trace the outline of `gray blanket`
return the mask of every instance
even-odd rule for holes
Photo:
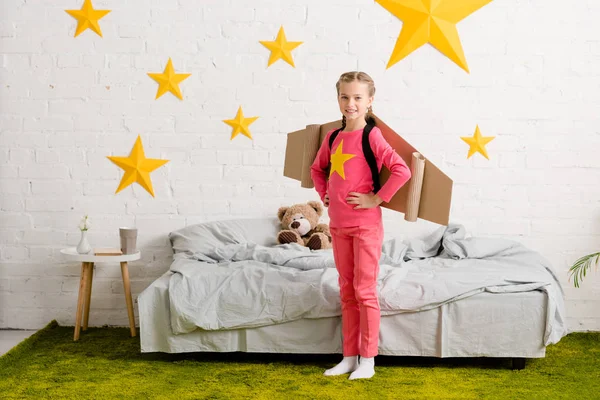
[[[296,244],[266,246],[253,243],[228,243],[210,247],[193,245],[194,241],[187,241],[185,249],[178,249],[170,268],[174,273],[170,278],[169,293],[172,331],[176,334],[187,333],[199,328],[207,330],[246,328],[275,324],[303,318],[321,318],[341,315],[338,278],[331,250],[312,251]],[[464,228],[458,224],[440,228],[424,239],[405,241],[395,239],[384,242],[380,265],[378,288],[382,315],[426,310],[485,291],[498,293],[540,290],[547,294],[548,302],[545,344],[556,343],[566,333],[565,314],[562,289],[549,262],[535,252],[514,241],[491,238],[468,238]]]

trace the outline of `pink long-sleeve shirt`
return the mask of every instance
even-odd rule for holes
[[[329,139],[334,130],[329,131],[323,141],[311,168],[311,176],[322,201],[327,193],[329,197],[329,206],[328,211],[331,227],[345,227],[377,224],[381,220],[382,212],[380,206],[368,209],[359,209],[355,210],[356,204],[349,204],[346,199],[350,192],[367,193],[373,192],[374,188],[371,172],[362,150],[362,129],[350,132],[339,132],[331,147],[331,152],[329,146]],[[411,172],[404,160],[400,157],[384,138],[380,129],[374,126],[369,135],[369,142],[376,159],[379,172],[384,164],[392,174],[377,194],[385,202],[389,202],[393,196],[411,177]],[[332,172],[328,178],[326,174],[326,169],[331,159],[332,165]],[[334,164],[339,165],[334,171]],[[336,159],[341,161],[334,163]]]

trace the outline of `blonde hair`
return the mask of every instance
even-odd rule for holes
[[[376,91],[373,79],[365,72],[357,71],[347,72],[342,74],[338,80],[336,86],[337,93],[339,96],[339,92],[341,83],[350,83],[356,80],[362,83],[366,83],[368,86],[369,96],[372,97],[374,96]]]
[[[350,71],[342,74],[339,78],[336,84],[336,90],[339,97],[340,90],[340,85],[343,83],[350,83],[356,81],[367,84],[369,96],[372,97],[375,95],[376,90],[373,79],[365,72],[357,71]],[[369,107],[368,112],[365,119],[370,124],[375,125],[375,121],[371,114],[372,114],[372,107]],[[342,121],[342,131],[346,125],[346,120],[344,115]]]

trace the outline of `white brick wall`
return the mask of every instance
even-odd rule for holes
[[[279,206],[315,199],[317,194],[282,176],[286,133],[308,124],[338,119],[334,85],[339,73],[358,68],[372,74],[378,87],[374,111],[455,180],[451,221],[464,224],[472,235],[513,237],[551,259],[565,288],[571,330],[600,330],[600,272],[591,272],[579,290],[567,281],[567,268],[578,256],[600,250],[600,86],[600,42],[597,35],[600,2],[587,0],[570,3],[536,0],[493,1],[457,26],[471,72],[467,74],[431,47],[423,47],[387,71],[385,67],[402,23],[374,2],[297,0],[293,6],[279,0],[259,0],[249,3],[238,0],[93,1],[95,8],[114,10],[100,22],[104,39],[88,30],[74,39],[75,20],[63,11],[82,7],[80,0],[3,0],[0,7],[0,328],[40,328],[53,318],[64,324],[74,324],[80,266],[60,259],[60,248],[78,244],[78,218],[88,212],[96,223],[89,236],[93,246],[118,245],[118,226],[137,224],[143,259],[130,265],[134,297],[168,268],[169,246],[167,233],[192,223],[241,216],[274,216]],[[93,287],[91,325],[128,325],[119,266],[98,264]],[[147,157],[171,160],[151,175],[156,199],[135,184],[115,195],[122,171],[105,157],[128,154],[137,136],[141,134]],[[157,85],[145,74],[162,71],[170,56],[177,71],[193,75],[181,84],[184,102],[168,94],[154,101]],[[258,41],[273,40],[282,24],[289,40],[305,42],[293,52],[296,69],[281,61],[267,68],[269,53]],[[438,227],[427,222],[405,223],[401,215],[384,210],[387,235],[421,235]],[[490,161],[478,155],[466,160],[467,147],[458,137],[471,135],[478,123],[484,136],[497,136],[488,146]],[[233,118],[240,104],[246,116],[260,116],[252,126],[253,142],[241,135],[230,142],[231,129],[221,120]]]

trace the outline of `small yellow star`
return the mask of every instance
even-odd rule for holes
[[[253,138],[249,129],[249,125],[254,122],[259,118],[257,117],[253,117],[245,118],[242,110],[241,105],[237,112],[235,119],[227,120],[222,121],[229,125],[233,128],[232,134],[230,140],[233,140],[240,132],[244,135],[251,139]]]
[[[145,158],[144,152],[140,136],[139,135],[130,153],[129,157],[117,157],[107,156],[107,158],[125,171],[121,181],[115,193],[115,194],[135,182],[139,184],[145,189],[154,197],[152,183],[150,177],[150,173],[168,162],[170,160],[153,159]]]
[[[80,10],[64,10],[69,14],[76,19],[77,19],[78,23],[76,30],[75,37],[76,37],[84,31],[89,28],[102,37],[102,33],[98,21],[112,10],[94,10],[90,0],[84,0],[84,4]]]
[[[487,159],[489,159],[485,146],[488,143],[494,139],[494,137],[483,137],[478,126],[476,126],[475,134],[471,137],[461,137],[461,139],[470,145],[469,152],[467,158],[469,158],[476,152],[480,153]]]
[[[332,176],[333,172],[337,172],[341,177],[341,178],[345,180],[344,163],[354,157],[355,157],[355,154],[343,154],[343,139],[340,143],[336,149],[335,153],[331,154],[331,164],[330,177]]]
[[[492,1],[493,0],[374,0],[404,23],[387,66],[389,68],[425,44],[429,43],[453,61],[468,73],[469,71],[456,26],[456,24],[471,14]]]
[[[304,42],[291,42],[287,41],[283,27],[281,26],[275,41],[261,41],[259,42],[272,51],[269,59],[268,66],[272,65],[275,62],[279,59],[282,59],[295,68],[294,62],[292,56],[291,51]]]
[[[179,83],[188,78],[191,74],[179,74],[175,73],[172,63],[171,58],[169,58],[168,62],[163,72],[164,73],[148,73],[148,75],[157,82],[159,86],[155,100],[160,97],[168,91],[170,92],[181,100],[183,100],[181,92],[179,88]]]

